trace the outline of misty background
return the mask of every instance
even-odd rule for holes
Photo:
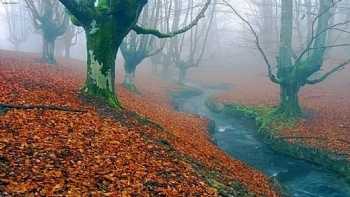
[[[258,74],[263,75],[266,69],[263,59],[257,50],[254,42],[254,38],[249,30],[248,26],[241,20],[221,1],[216,1],[216,9],[213,22],[210,28],[205,53],[200,62],[200,67],[190,69],[191,73],[201,69],[218,71],[224,69],[235,70],[241,72],[254,72]],[[40,31],[33,26],[33,20],[30,11],[23,0],[2,0],[0,8],[0,49],[7,50],[17,50],[25,52],[37,53],[41,53],[42,49],[42,37]],[[263,48],[269,56],[269,59],[275,63],[278,50],[280,21],[280,8],[281,2],[278,0],[231,0],[229,1],[242,16],[246,18],[258,33],[260,39],[263,43]],[[350,20],[350,0],[344,0],[337,3],[332,13],[331,23],[346,22],[337,29],[330,30],[329,34],[328,45],[344,44],[345,46],[331,48],[327,49],[327,59],[345,59],[350,56],[348,43],[350,43],[349,25],[346,21]],[[315,17],[317,13],[318,0],[295,0],[295,10],[293,46],[296,52],[300,51],[307,38],[308,15]],[[78,28],[79,32],[75,38],[75,42],[71,47],[70,57],[84,61],[86,61],[86,53],[85,34],[82,28]],[[23,39],[17,49],[11,41],[11,35],[9,18],[14,16],[16,21],[21,20],[21,25],[17,24],[18,28],[23,28],[24,34]],[[56,42],[55,51],[55,56],[59,58],[64,56],[63,47],[63,36],[59,36]],[[119,50],[118,56],[117,73],[122,66],[123,59]],[[195,1],[195,6],[201,5],[204,1]],[[147,59],[144,63],[148,63],[150,58]],[[206,19],[210,15],[207,12]],[[166,42],[170,40],[175,38],[169,38]],[[186,32],[186,36],[191,33]],[[184,15],[185,9],[182,14]]]

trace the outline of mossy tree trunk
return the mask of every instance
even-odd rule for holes
[[[293,27],[293,1],[287,0],[282,0],[281,26],[280,42],[278,58],[278,71],[277,75],[281,82],[280,85],[280,102],[278,110],[279,113],[283,113],[284,115],[289,116],[295,113],[293,108],[296,107],[301,108],[298,106],[297,97],[298,94],[296,86],[292,81],[294,81],[293,70],[294,70],[294,66],[292,62],[292,49]]]
[[[166,33],[162,33],[157,30],[144,28],[137,25],[138,19],[144,7],[148,1],[146,0],[102,0],[98,1],[82,0],[78,1],[66,0],[59,0],[66,8],[70,13],[72,23],[83,27],[86,33],[87,43],[87,77],[83,91],[88,95],[100,98],[111,106],[119,109],[120,105],[115,94],[115,62],[117,53],[122,41],[132,29],[138,34],[149,34],[154,35],[160,38],[168,38],[187,31],[197,24],[202,17],[212,1],[208,0],[203,8],[191,23],[183,28],[174,32]]]
[[[297,61],[293,63],[292,58],[293,19],[293,1],[287,0],[282,0],[282,14],[281,23],[280,46],[278,60],[278,67],[277,76],[279,80],[280,90],[280,103],[277,112],[284,116],[292,118],[300,116],[302,112],[299,102],[298,94],[300,89],[307,84],[313,84],[308,78],[320,70],[324,61],[324,56],[326,48],[327,38],[327,30],[331,16],[331,10],[332,4],[331,0],[320,0],[319,17],[317,24],[317,29],[312,41],[306,49],[304,54],[303,53]],[[312,53],[303,58],[303,55],[309,53],[309,49]],[[312,46],[312,50],[308,48]]]
[[[299,96],[298,96],[300,88],[298,85],[294,84],[289,84],[291,85],[280,85],[280,103],[277,111],[287,117],[297,117],[301,115],[302,113],[302,111],[299,102]]]
[[[120,32],[126,32],[125,28],[123,29],[119,29],[112,23],[114,23],[113,19],[109,20],[104,20],[97,23],[86,29],[87,47],[87,78],[85,83],[84,92],[88,95],[100,98],[105,101],[111,106],[117,108],[121,107],[117,99],[115,91],[115,61],[118,50],[123,38],[123,34]]]

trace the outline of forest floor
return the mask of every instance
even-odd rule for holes
[[[281,137],[286,137],[291,142],[301,142],[314,148],[326,150],[350,157],[350,88],[350,67],[347,68],[335,74],[320,84],[304,87],[300,93],[300,102],[303,108],[305,115],[299,122],[292,127],[283,129],[277,134]],[[251,107],[264,106],[272,107],[278,105],[279,99],[279,87],[269,81],[264,69],[264,65],[260,66],[252,66],[244,71],[235,70],[229,71],[206,72],[194,73],[191,77],[198,82],[205,84],[222,83],[228,84],[234,87],[230,91],[219,93],[215,98],[218,102],[229,104],[233,103]]]
[[[38,109],[25,110],[19,109],[11,109],[0,115],[0,195],[36,195],[49,196],[58,195],[73,196],[91,194],[95,196],[105,195],[120,196],[216,196],[218,191],[212,188],[213,185],[228,185],[232,183],[238,183],[253,193],[264,196],[278,196],[263,174],[232,158],[212,144],[206,131],[209,122],[196,116],[177,112],[171,106],[168,91],[177,87],[146,76],[140,76],[137,85],[142,94],[134,95],[118,85],[118,95],[126,111],[117,112],[97,102],[80,97],[79,91],[84,79],[84,67],[78,61],[63,61],[58,65],[49,65],[38,63],[39,59],[31,55],[0,51],[0,103],[53,105],[64,106],[68,108],[85,110],[78,112]],[[238,197],[240,191],[236,191]]]

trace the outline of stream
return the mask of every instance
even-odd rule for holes
[[[196,114],[209,119],[215,121],[216,125],[215,131],[211,134],[217,144],[221,149],[230,154],[233,158],[238,159],[261,171],[270,177],[276,179],[279,183],[287,192],[290,196],[297,197],[350,197],[350,186],[346,183],[344,179],[340,177],[335,173],[313,164],[274,152],[269,146],[265,144],[257,137],[255,128],[245,124],[240,120],[232,118],[228,118],[222,115],[211,112],[205,105],[205,100],[211,95],[221,90],[203,88],[199,88],[204,92],[198,96],[186,96],[177,98],[174,102],[178,103],[178,110],[189,113]]]

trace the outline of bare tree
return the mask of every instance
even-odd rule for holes
[[[282,0],[281,9],[281,25],[279,50],[277,58],[277,74],[274,73],[274,69],[261,45],[261,42],[257,33],[249,21],[239,14],[233,6],[224,0],[224,2],[233,12],[237,16],[248,26],[255,39],[255,43],[265,62],[266,63],[269,77],[272,81],[280,86],[280,103],[276,113],[288,117],[297,117],[301,115],[302,111],[299,102],[298,94],[300,89],[306,85],[316,84],[322,82],[334,73],[342,69],[350,63],[350,59],[340,64],[335,66],[329,71],[322,74],[320,72],[325,60],[325,53],[327,49],[335,47],[348,46],[348,44],[344,44],[335,46],[329,46],[327,41],[329,32],[330,30],[341,26],[350,22],[346,21],[334,24],[329,23],[332,17],[332,11],[334,7],[339,1],[325,0],[319,0],[318,13],[313,19],[310,29],[311,29],[311,34],[305,45],[305,47],[299,54],[294,57],[292,45],[293,33],[293,15],[294,1],[288,0]],[[315,77],[315,75],[320,75],[319,77]]]
[[[190,68],[198,67],[205,53],[207,45],[208,38],[213,20],[215,11],[216,1],[214,1],[210,14],[207,20],[203,20],[200,24],[193,28],[188,32],[180,36],[171,39],[170,42],[168,52],[169,50],[172,62],[178,70],[178,82],[182,84],[185,80],[187,73]],[[189,0],[186,14],[185,19],[188,18],[192,20],[194,10],[195,6],[193,1]],[[184,10],[184,9],[180,3],[175,4],[175,9]],[[178,23],[173,23],[175,29]],[[174,21],[179,21],[179,17]],[[176,8],[177,4],[179,8]]]
[[[25,0],[26,4],[30,11],[32,16],[34,27],[41,32],[43,40],[42,55],[42,59],[46,61],[47,63],[52,64],[56,63],[54,56],[55,44],[57,37],[63,35],[68,25],[69,17],[64,8],[60,3],[55,0],[36,0],[38,1],[30,0]]]
[[[67,28],[64,34],[58,38],[58,42],[56,51],[58,55],[62,57],[63,56],[66,58],[71,58],[71,48],[76,45],[77,45],[79,38],[80,34],[81,36],[82,31],[80,28],[70,23]]]
[[[124,76],[124,81],[123,83],[125,87],[132,91],[137,91],[134,80],[137,66],[144,60],[149,57],[151,57],[161,52],[165,42],[161,42],[153,36],[147,35],[138,35],[134,32],[130,32],[126,38],[124,38],[120,48],[125,61],[124,64],[125,75]],[[158,28],[163,29],[166,19],[170,20],[170,16],[166,13],[167,9],[163,5],[162,1],[158,0],[146,5],[141,15],[139,22],[140,24],[154,28]]]
[[[151,34],[161,38],[171,37],[189,30],[199,22],[208,8],[211,1],[207,0],[202,9],[194,20],[180,29],[173,32],[163,33],[156,29],[144,28],[137,24],[140,15],[147,2],[146,0],[101,0],[97,1],[93,0],[59,0],[69,11],[72,15],[73,23],[84,28],[86,34],[87,44],[87,78],[83,89],[85,94],[100,98],[113,107],[120,108],[120,105],[115,94],[115,61],[118,50],[123,40],[132,29],[138,34]]]

